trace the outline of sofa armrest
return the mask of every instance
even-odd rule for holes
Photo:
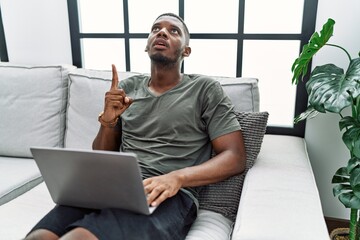
[[[244,184],[236,221],[233,232],[232,240],[245,240],[290,239],[294,240],[313,239],[329,239],[328,233],[323,214],[318,191],[308,156],[304,139],[297,137],[274,135],[265,135],[261,151],[253,167],[247,174]]]

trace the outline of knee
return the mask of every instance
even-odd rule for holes
[[[27,236],[26,235],[25,240],[57,240],[60,238],[57,235],[52,232],[48,230],[43,229],[39,229],[34,231]]]
[[[70,231],[61,238],[63,240],[70,240],[74,239],[79,240],[98,240],[98,238],[88,230],[84,228],[78,227]]]

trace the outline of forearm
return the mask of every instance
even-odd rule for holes
[[[171,173],[176,177],[179,177],[182,187],[192,187],[206,185],[221,181],[231,176],[241,173],[245,169],[246,159],[245,148],[241,131],[237,131],[217,138],[212,141],[212,145],[216,155],[207,161],[199,165],[177,170]]]
[[[244,153],[237,154],[231,151],[224,151],[217,155],[213,158],[202,164],[195,166],[176,170],[167,174],[146,179],[143,181],[145,190],[148,195],[148,203],[155,207],[167,198],[168,198],[176,194],[180,188],[200,186],[218,182],[236,174],[240,173],[244,170],[245,162]]]
[[[119,123],[117,126],[113,127],[114,128],[101,126],[100,127],[99,131],[93,142],[92,147],[95,150],[97,150],[119,151],[119,150],[121,142],[121,128]]]
[[[168,173],[179,178],[181,182],[182,187],[193,187],[206,185],[218,182],[240,173],[244,171],[245,167],[245,157],[237,154],[231,151],[225,151],[210,159],[204,163],[199,165],[181,169]]]

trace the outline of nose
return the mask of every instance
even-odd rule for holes
[[[166,27],[162,28],[158,31],[157,36],[161,36],[167,38],[169,33],[168,32],[166,28],[164,28]]]

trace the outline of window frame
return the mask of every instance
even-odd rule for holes
[[[1,6],[0,7],[0,56],[1,62],[7,62],[9,61],[8,56],[6,42],[4,28],[2,19]]]
[[[218,39],[222,40],[227,39],[237,40],[237,62],[236,77],[242,76],[242,67],[243,45],[243,40],[300,40],[300,45],[299,54],[305,44],[307,44],[312,35],[315,30],[318,0],[304,0],[303,16],[301,33],[295,34],[278,34],[244,33],[245,5],[245,0],[239,0],[238,33],[190,33],[191,39]],[[67,0],[68,7],[71,41],[73,64],[81,69],[82,65],[81,38],[122,38],[125,42],[125,59],[126,71],[131,71],[130,60],[130,39],[146,39],[149,33],[130,33],[129,29],[128,0],[123,0],[124,28],[124,33],[80,33],[78,5],[77,0]],[[291,127],[285,127],[267,126],[267,134],[289,135],[303,137],[305,134],[306,121],[302,121]],[[296,97],[294,117],[305,111],[307,107],[308,99],[305,87],[305,83],[309,78],[310,68],[304,78],[304,82],[300,82],[296,87]],[[186,20],[186,16],[184,17],[184,9],[185,0],[179,0],[179,16]]]

